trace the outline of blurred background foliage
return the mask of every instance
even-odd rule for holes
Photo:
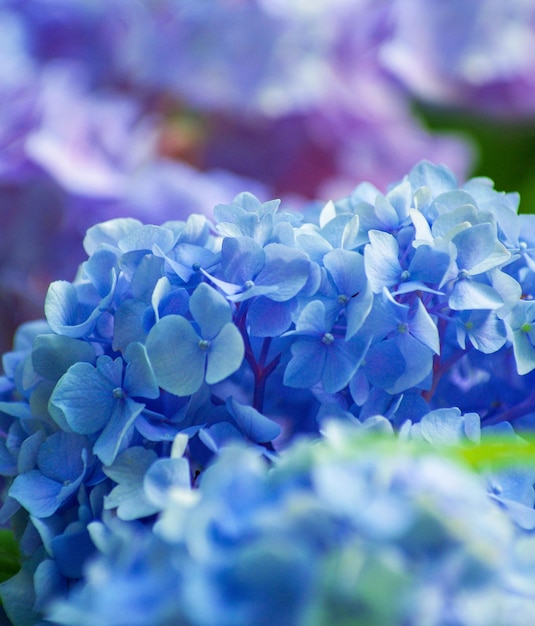
[[[521,197],[520,211],[524,213],[535,213],[535,119],[500,120],[469,112],[443,109],[427,106],[422,103],[414,103],[414,113],[430,130],[438,132],[455,132],[465,137],[474,147],[474,162],[471,168],[471,175],[489,177],[494,181],[496,189],[507,191],[518,191]]]

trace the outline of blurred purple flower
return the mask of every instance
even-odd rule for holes
[[[413,0],[392,0],[392,34],[381,50],[381,56],[385,65],[417,96],[440,106],[461,107],[505,117],[516,117],[520,115],[533,115],[535,107],[535,5],[529,0],[511,0],[505,3],[498,0],[479,0],[467,3],[457,0],[449,2]],[[415,27],[421,24],[415,37]]]

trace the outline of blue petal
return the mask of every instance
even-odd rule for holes
[[[114,318],[113,350],[124,352],[130,343],[139,341],[144,342],[147,335],[144,325],[144,316],[147,309],[147,304],[141,300],[133,299],[128,299],[123,301],[115,313]]]
[[[143,483],[145,475],[150,466],[159,458],[155,451],[139,447],[133,447],[126,450],[119,456],[115,460],[111,466],[103,468],[105,474],[117,484],[104,499],[104,509],[117,509],[117,516],[123,520],[132,520],[151,515],[159,510],[146,497]]]
[[[301,312],[296,323],[296,333],[321,336],[327,331],[326,326],[326,314],[324,304],[318,300],[314,300],[307,304]]]
[[[369,349],[365,359],[364,368],[367,376],[372,385],[381,388],[386,388],[391,387],[402,374],[405,368],[405,361],[397,345],[395,340],[385,340],[371,346]]]
[[[175,241],[175,235],[171,230],[150,224],[143,224],[136,227],[130,228],[126,231],[118,242],[118,247],[123,253],[143,251],[152,252],[153,247],[157,246],[165,252],[169,252]]]
[[[437,326],[427,311],[421,300],[418,297],[415,311],[412,315],[409,324],[410,333],[412,335],[438,355],[440,352],[440,340]]]
[[[92,255],[98,249],[106,246],[117,247],[117,242],[122,239],[130,232],[143,225],[139,220],[131,218],[116,218],[98,224],[91,227],[87,231],[83,243],[84,248],[88,255]]]
[[[41,615],[34,611],[35,597],[33,577],[34,573],[31,563],[27,562],[16,574],[7,580],[1,583],[0,588],[2,602],[13,624],[24,626],[32,626],[39,623]]]
[[[111,465],[119,451],[122,449],[125,438],[131,431],[134,422],[145,406],[129,398],[127,398],[116,403],[112,414],[102,432],[96,441],[93,450],[104,465]]]
[[[197,273],[200,267],[208,268],[216,264],[218,259],[218,255],[210,250],[197,245],[186,243],[180,243],[175,246],[172,251],[173,257],[163,255],[167,264],[182,281],[187,282]],[[164,254],[160,251],[155,250],[155,254]]]
[[[399,334],[395,340],[405,363],[404,373],[395,381],[393,385],[386,388],[389,394],[394,394],[401,393],[418,384],[422,383],[432,370],[433,360],[433,352],[408,333]]]
[[[93,347],[87,342],[65,336],[52,334],[43,334],[36,337],[33,344],[32,355],[32,364],[36,372],[41,376],[49,380],[56,381],[67,371],[70,366],[78,362],[86,362],[93,363],[95,360],[95,353]]]
[[[510,259],[511,254],[497,239],[495,227],[489,223],[481,223],[461,231],[452,240],[457,248],[457,257],[456,261],[459,268],[465,269],[473,275],[477,275],[503,264]]]
[[[87,314],[85,307],[79,306],[78,295],[75,286],[66,281],[55,281],[49,287],[45,301],[45,314],[49,325],[54,332],[71,337],[81,337],[91,333],[98,318],[109,305],[113,297],[114,287],[104,299]]]
[[[113,287],[117,270],[117,256],[110,250],[102,249],[95,252],[82,266],[84,273],[91,282],[95,288],[100,297],[103,298],[109,294]]]
[[[260,285],[277,287],[277,290],[268,296],[275,301],[285,301],[295,296],[304,286],[307,282],[309,275],[310,262],[306,254],[297,249],[289,248],[285,245],[273,243],[268,245],[264,248],[265,256],[265,265],[254,281]]]
[[[251,303],[247,311],[247,320],[250,335],[261,337],[276,337],[287,331],[292,322],[292,314],[297,306],[295,299],[283,302],[277,302],[265,297],[257,297]]]
[[[146,350],[156,378],[158,385],[167,391],[179,396],[191,395],[200,388],[204,379],[205,364],[207,351],[200,348],[200,339],[189,322],[185,318],[180,316],[171,315],[163,318],[149,332],[146,343]]]
[[[521,375],[529,374],[535,367],[535,348],[531,342],[527,333],[521,330],[518,330],[513,332],[513,345],[517,371]]]
[[[95,367],[88,363],[80,362],[72,366],[58,382],[50,398],[50,404],[61,412],[70,428],[75,432],[81,434],[90,434],[98,431],[108,420],[116,401],[113,395],[114,386],[112,382],[100,374]]]
[[[46,433],[42,430],[38,430],[24,440],[20,446],[17,462],[17,473],[21,474],[29,471],[33,469],[37,463],[37,458],[41,445],[46,439]]]
[[[292,344],[291,349],[292,357],[287,366],[284,375],[284,384],[290,387],[305,388],[309,388],[313,386],[321,380],[326,358],[326,353],[318,345],[318,340],[299,340]]]
[[[364,266],[364,257],[358,253],[341,249],[337,249],[326,254],[323,260],[324,266],[332,277],[335,284],[340,294],[342,294],[350,298],[363,289],[367,282]]]
[[[232,315],[229,304],[225,298],[217,291],[206,283],[201,283],[197,287],[189,299],[189,305],[190,311],[193,317],[198,323],[201,330],[201,334],[204,339],[212,339],[217,335],[224,325],[231,321]]]
[[[445,252],[435,249],[428,245],[420,245],[416,250],[409,266],[410,277],[411,281],[419,281],[436,285],[440,285],[450,265],[451,260],[450,255]]]
[[[374,206],[376,216],[385,226],[387,230],[393,230],[399,226],[399,218],[397,213],[391,204],[383,195],[379,194],[376,198]]]
[[[443,165],[436,165],[428,161],[423,160],[410,170],[408,177],[414,191],[422,187],[428,187],[434,196],[455,189],[457,186],[456,178],[449,168]]]
[[[157,460],[148,469],[144,477],[143,481],[145,496],[154,507],[161,510],[168,506],[170,498],[170,494],[175,488],[191,489],[191,475],[188,461],[184,458],[163,458]]]
[[[471,342],[476,349],[486,354],[490,354],[499,350],[505,343],[507,339],[507,328],[503,320],[498,317],[494,311],[479,310],[477,311],[471,311],[469,317],[458,320],[458,325],[462,334],[466,333],[469,337]]]
[[[504,303],[498,292],[488,285],[476,281],[469,278],[457,280],[449,297],[448,303],[451,309],[456,310],[489,309],[491,310],[500,308]]]
[[[241,429],[248,439],[257,443],[265,443],[273,440],[280,434],[281,430],[280,426],[250,406],[241,404],[231,397],[227,401],[227,407]]]
[[[242,363],[245,351],[243,339],[240,332],[232,322],[228,322],[221,330],[215,339],[211,343],[207,355],[206,374],[205,379],[208,384],[214,384],[223,380],[238,370]]]
[[[59,570],[55,559],[44,559],[39,563],[34,574],[34,585],[36,597],[34,608],[41,611],[46,607],[52,597],[64,596],[67,591],[67,585],[64,577]]]
[[[67,481],[72,482],[76,480],[83,474],[86,464],[83,457],[83,451],[86,451],[84,456],[87,458],[87,453],[91,450],[91,446],[88,440],[84,437],[74,433],[67,433],[61,431],[53,434],[44,441],[39,450],[37,457],[37,461],[38,467],[44,476],[60,483]]]
[[[59,497],[63,487],[62,484],[43,476],[41,472],[36,469],[16,477],[9,491],[9,495],[16,500],[32,515],[39,518],[51,516],[63,502],[63,499]]]
[[[254,240],[246,237],[241,237],[231,238],[229,237],[224,239],[222,243],[221,256],[222,267],[225,280],[231,283],[242,286],[247,280],[254,280],[264,265],[265,261],[265,253],[261,246]]]
[[[61,574],[65,577],[73,579],[78,579],[82,577],[84,573],[84,568],[87,561],[96,551],[88,531],[86,527],[80,527],[72,530],[67,529],[65,533],[56,537],[52,541],[52,549],[55,557],[55,561]]]
[[[347,320],[346,335],[345,337],[347,341],[352,338],[360,329],[366,320],[372,308],[373,302],[373,294],[369,285],[365,284],[359,293],[353,296],[346,305],[346,316]]]
[[[399,247],[397,241],[391,234],[380,231],[372,230],[368,233],[371,242],[365,248],[364,255],[366,274],[368,278],[372,289],[374,293],[380,293],[384,287],[389,287],[399,282],[401,273],[401,267],[398,259]]]
[[[138,342],[135,342],[128,345],[125,354],[125,359],[127,363],[124,382],[125,389],[129,395],[152,399],[159,398],[159,388],[144,345]]]
[[[237,428],[228,422],[219,422],[203,428],[199,432],[199,438],[210,451],[217,453],[225,446],[235,441],[243,442],[243,435],[239,432]]]
[[[325,347],[325,364],[322,376],[323,387],[327,393],[336,393],[346,386],[360,365],[365,356],[368,345],[362,338],[354,338],[348,341],[339,338],[335,338],[334,342]]]

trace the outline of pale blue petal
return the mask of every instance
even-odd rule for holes
[[[321,336],[326,332],[325,321],[326,314],[324,304],[318,300],[314,300],[307,304],[301,312],[296,323],[296,331],[301,334],[305,334]]]
[[[360,220],[358,215],[354,215],[347,223],[344,228],[342,235],[341,246],[347,250],[354,250],[362,243],[360,231]]]
[[[374,207],[377,218],[385,225],[388,230],[394,230],[399,224],[399,218],[394,208],[386,198],[380,193],[376,198]]]
[[[221,328],[221,331],[212,342],[207,352],[207,359],[205,380],[209,384],[214,384],[223,380],[238,370],[242,363],[245,351],[244,346],[243,339],[239,330],[231,321]]]
[[[494,353],[504,346],[507,339],[507,328],[503,320],[498,317],[494,311],[489,311],[481,310],[471,312],[470,316],[467,320],[459,321],[458,323],[468,335],[473,346],[478,350],[486,354]]]
[[[114,278],[117,272],[117,257],[115,253],[109,250],[102,249],[95,252],[82,266],[84,273],[89,279],[102,299],[109,294],[113,287],[114,283]]]
[[[246,281],[250,280],[254,280],[264,265],[265,261],[265,253],[261,246],[254,240],[247,237],[228,237],[223,240],[221,252],[222,267],[225,280],[233,284],[243,286]]]
[[[170,250],[175,240],[175,235],[171,230],[150,224],[144,224],[127,230],[118,242],[118,246],[123,253],[143,251],[151,251],[155,245],[165,252]]]
[[[158,398],[159,394],[159,388],[144,345],[138,342],[134,342],[128,345],[125,354],[125,359],[127,363],[124,382],[125,389],[129,395],[152,399]]]
[[[326,254],[323,260],[323,264],[331,276],[340,294],[350,298],[362,290],[367,283],[366,275],[364,267],[364,257],[358,253],[341,249],[337,249]]]
[[[516,330],[513,334],[513,345],[516,364],[518,374],[523,375],[527,374],[535,368],[535,348],[529,338],[527,333],[521,330]]]
[[[199,389],[203,381],[207,351],[200,348],[199,343],[200,339],[189,322],[185,318],[180,316],[171,315],[163,318],[151,329],[146,341],[146,350],[156,378],[158,385],[167,391],[179,396],[185,396],[190,395]]]
[[[459,409],[455,407],[434,410],[424,416],[418,424],[418,430],[421,436],[427,441],[432,444],[439,445],[459,445],[465,437],[464,426],[464,420]]]
[[[115,218],[90,227],[87,231],[83,243],[84,248],[88,255],[92,255],[98,249],[102,247],[108,247],[117,248],[117,242],[125,237],[132,231],[142,226],[142,224],[139,220],[131,218]]]
[[[69,427],[75,432],[81,434],[90,434],[98,431],[108,420],[116,401],[112,394],[114,387],[112,382],[100,374],[95,367],[88,363],[80,362],[72,366],[58,382],[50,398],[50,404],[60,410],[64,416]]]
[[[450,169],[443,165],[437,165],[424,160],[411,169],[408,179],[411,184],[414,191],[422,187],[426,187],[430,189],[434,196],[455,189],[457,186],[456,178]]]
[[[265,265],[256,278],[256,283],[265,286],[276,286],[277,290],[270,294],[270,298],[276,301],[285,301],[293,297],[304,287],[307,282],[309,274],[310,262],[306,254],[299,250],[290,248],[281,244],[269,244],[264,248],[265,254]]]
[[[474,275],[479,274],[504,263],[509,259],[511,255],[504,246],[497,241],[495,227],[489,223],[482,223],[463,230],[456,235],[452,240],[457,248],[457,256],[456,261],[459,268],[465,269]]]
[[[77,291],[73,284],[66,281],[55,281],[49,287],[45,301],[45,314],[51,329],[56,333],[72,337],[81,337],[91,333],[98,318],[109,305],[113,296],[113,289],[88,315],[83,313],[83,309],[79,305]]]
[[[122,449],[124,440],[131,430],[134,422],[145,406],[129,398],[117,402],[111,415],[106,425],[96,441],[93,450],[104,465],[111,465],[119,451]]]
[[[437,326],[427,311],[421,300],[418,298],[415,312],[410,320],[409,329],[411,334],[438,355],[440,352],[440,340]]]
[[[433,352],[409,334],[399,334],[396,339],[397,345],[405,362],[405,367],[403,373],[396,380],[392,386],[386,388],[387,392],[393,395],[400,393],[422,383],[432,370],[433,362]]]
[[[345,340],[351,339],[360,329],[366,320],[372,308],[374,299],[372,291],[369,285],[365,284],[361,289],[359,293],[351,297],[345,308],[347,321]]]
[[[243,442],[243,435],[239,432],[237,428],[228,422],[219,422],[207,427],[202,428],[199,432],[199,438],[210,451],[217,453],[225,446],[232,442]]]
[[[231,321],[232,315],[229,304],[224,296],[206,283],[201,283],[197,287],[189,299],[189,305],[190,311],[193,317],[198,323],[201,330],[201,334],[204,339],[213,339],[225,324]]]
[[[504,304],[503,300],[496,290],[486,284],[467,278],[456,282],[450,295],[448,303],[451,309],[456,310],[463,310],[486,309],[492,310],[500,308]]]
[[[146,497],[143,483],[145,474],[149,468],[158,458],[155,451],[139,447],[133,447],[126,450],[116,458],[111,466],[103,468],[105,474],[117,484],[104,499],[104,509],[117,509],[117,516],[123,520],[132,520],[151,515],[160,510]]]
[[[372,289],[374,293],[380,293],[384,287],[389,287],[400,281],[401,269],[398,258],[399,248],[396,239],[388,233],[380,231],[372,230],[368,234],[371,242],[365,247],[364,256],[366,273]]]

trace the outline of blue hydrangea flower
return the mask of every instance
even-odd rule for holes
[[[13,351],[3,357],[5,374],[0,381],[0,468],[7,494],[0,512],[0,521],[13,523],[24,551],[22,574],[4,587],[7,604],[29,584],[32,611],[68,588],[99,541],[90,524],[116,517],[149,533],[158,514],[167,530],[175,514],[164,513],[166,497],[194,506],[206,467],[231,444],[247,445],[265,464],[274,463],[295,437],[319,433],[332,417],[370,431],[377,429],[434,443],[475,443],[486,434],[509,429],[517,437],[535,428],[533,351],[530,338],[535,267],[527,241],[524,247],[516,197],[496,192],[488,181],[476,179],[459,186],[449,169],[422,161],[383,195],[372,185],[360,185],[352,195],[296,214],[245,192],[217,209],[214,222],[200,214],[154,226],[133,218],[115,219],[90,227],[85,238],[86,259],[73,281],[52,282],[45,306],[46,320],[20,328]],[[530,489],[531,473],[516,469],[508,475],[495,473],[493,500],[524,529],[532,528],[534,504]],[[51,457],[59,451],[69,460],[63,471]],[[180,514],[179,531],[188,515]],[[172,446],[180,439],[180,455]]]
[[[179,476],[159,481],[164,507],[153,532],[138,526],[91,524],[90,529],[101,554],[89,564],[84,580],[63,599],[50,604],[45,616],[57,624],[114,623],[119,606],[136,624],[162,625],[174,621],[211,625],[342,623],[362,619],[370,625],[401,624],[422,618],[441,625],[456,623],[472,626],[496,623],[527,626],[527,613],[533,608],[533,596],[528,590],[534,566],[519,559],[519,550],[532,548],[532,539],[518,532],[510,519],[486,493],[484,482],[465,468],[428,451],[415,455],[392,439],[393,447],[385,446],[355,430],[329,424],[326,440],[312,445],[308,441],[287,450],[270,471],[254,451],[231,447],[205,473],[195,498]]]
[[[198,324],[200,335],[196,332],[191,323],[184,317],[170,315],[160,319],[150,331],[146,341],[147,354],[153,367],[156,381],[162,388],[179,396],[188,396],[198,391],[204,381],[212,385],[226,378],[240,368],[244,354],[244,347],[242,338],[237,328],[232,322],[232,314],[228,303],[219,293],[205,283],[201,283],[195,290],[189,300],[189,307],[194,321]]]

